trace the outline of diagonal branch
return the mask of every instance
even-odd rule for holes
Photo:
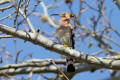
[[[108,60],[108,56],[106,59],[106,57],[100,58],[102,57],[97,57],[86,54],[82,52],[80,52],[76,50],[68,48],[65,48],[63,45],[57,44],[56,43],[52,41],[37,33],[31,33],[25,32],[21,30],[16,31],[16,29],[2,24],[0,24],[0,31],[6,34],[8,34],[24,40],[32,42],[32,43],[43,47],[48,50],[56,52],[62,55],[64,55],[75,59],[75,61],[79,62],[83,62],[93,65],[98,66],[102,68],[107,68],[111,69],[118,70],[120,69],[120,62],[119,64],[120,60],[120,56],[119,55],[115,56],[115,60],[114,58],[109,58]]]
[[[18,10],[23,17],[24,17],[27,22],[29,26],[33,33],[34,32],[35,32],[34,26],[32,24],[30,20],[22,10],[20,7],[19,9],[15,1],[16,0],[11,0],[16,10]]]
[[[10,2],[10,0],[0,0],[0,5],[2,5]]]

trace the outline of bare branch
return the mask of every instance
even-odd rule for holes
[[[40,2],[40,3],[44,11],[44,17],[45,15],[48,19],[48,23],[53,27],[57,27],[57,26],[54,22],[49,16],[47,11],[47,7],[45,5],[43,1]]]
[[[66,79],[66,80],[70,80],[68,78],[64,73],[64,72],[61,71],[58,67],[54,61],[55,60],[51,60],[51,61],[55,66],[58,70]]]
[[[53,63],[49,60],[53,60],[51,59],[35,59],[27,61],[26,61],[22,63],[18,64],[9,64],[5,66],[1,66],[0,69],[0,70],[12,68],[16,68],[29,67],[42,67],[51,65]],[[57,64],[66,64],[66,60],[64,59],[57,59],[59,60],[55,60],[53,61]]]
[[[119,55],[117,56],[116,54],[116,59],[108,59],[105,57],[102,58],[89,55],[82,52],[77,51],[73,49],[67,48],[66,49],[63,45],[57,44],[50,40],[46,38],[39,34],[25,32],[20,30],[16,31],[16,29],[11,27],[5,26],[7,25],[0,24],[0,31],[2,31],[2,32],[7,34],[12,35],[21,39],[29,41],[33,43],[34,44],[39,45],[45,48],[45,49],[49,49],[48,50],[56,52],[62,55],[68,56],[75,59],[77,62],[84,62],[92,65],[96,65],[102,68],[106,68],[118,70],[120,69],[120,62],[119,64],[120,59]]]
[[[35,34],[35,30],[30,20],[26,15],[24,12],[25,11],[22,11],[19,7],[19,11],[23,17],[24,17],[27,22],[29,26],[33,33],[34,32]],[[14,3],[13,4],[17,11],[17,7],[18,8],[16,3],[15,0],[10,0]]]
[[[5,4],[10,2],[10,0],[0,0],[0,5]]]
[[[9,9],[13,7],[13,5],[3,8],[0,8],[0,11],[3,11]]]
[[[0,38],[16,38],[14,36],[8,35],[6,36],[0,36]]]
[[[60,68],[60,66],[58,66],[58,68],[57,69],[56,66],[52,65],[51,59],[32,59],[34,60],[29,60],[19,64],[9,64],[5,66],[1,66],[0,69],[0,76],[3,76],[10,75],[8,76],[12,75],[23,74],[27,74],[32,72],[33,73],[59,73],[58,70],[58,69],[59,68],[62,72],[63,70],[66,76],[67,74],[67,77],[72,78],[72,77],[74,75],[77,73],[87,71],[94,69],[97,70],[95,69],[100,69],[100,67],[92,66],[91,66],[87,64],[81,63],[77,65],[76,66],[76,72],[72,73],[74,74],[70,74],[67,73],[65,68]],[[66,62],[66,60],[64,59],[58,59],[56,60],[52,60],[54,61],[56,65],[61,64],[65,64]],[[72,75],[71,77],[70,75],[71,75]]]
[[[12,13],[7,16],[4,17],[0,19],[0,21],[1,21],[10,17],[10,19],[12,15],[16,13],[16,11]]]

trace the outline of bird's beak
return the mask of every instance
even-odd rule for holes
[[[52,14],[49,16],[61,16],[58,14]]]

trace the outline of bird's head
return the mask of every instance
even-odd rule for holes
[[[73,16],[74,18],[74,15],[70,13],[68,13],[64,12],[58,15],[62,18],[71,19]]]
[[[71,26],[70,20],[73,16],[74,18],[73,14],[64,12],[64,13],[59,14],[60,18],[61,16],[59,23],[59,25],[66,27]]]
[[[74,18],[74,15],[70,13],[64,12],[60,14],[51,14],[55,16],[60,16],[59,26],[60,25],[66,27],[71,25],[70,20],[73,16]]]

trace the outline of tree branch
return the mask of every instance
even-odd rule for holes
[[[51,59],[31,59],[33,60],[28,60],[22,63],[16,64],[9,64],[5,66],[1,66],[0,69],[0,76],[3,76],[10,75],[8,76],[12,75],[23,74],[27,74],[31,72],[36,73],[56,73],[60,74],[59,73],[58,69],[58,68],[65,73],[65,75],[66,75],[70,78],[76,74],[80,72],[89,71],[93,69],[95,69],[95,70],[100,68],[101,67],[97,67],[82,63],[81,63],[77,65],[76,66],[76,72],[72,73],[73,74],[68,74],[68,72],[66,72],[66,68],[64,67],[61,68],[61,66],[56,66],[58,67],[57,69],[56,67],[53,63],[52,65]],[[54,63],[58,65],[59,64],[66,64],[66,60],[64,59],[57,59],[52,61],[56,62]]]
[[[0,5],[2,5],[10,2],[10,0],[0,0]]]
[[[37,33],[23,32],[25,31],[19,30],[16,31],[16,29],[2,24],[0,24],[0,31],[4,32],[3,33],[11,35],[24,40],[27,41],[33,42],[32,43],[43,47],[48,50],[56,52],[62,55],[64,55],[72,58],[76,60],[74,61],[80,62],[78,63],[83,62],[84,62],[89,64],[97,66],[97,67],[106,68],[117,70],[119,70],[120,68],[120,57],[119,55],[115,56],[111,56],[114,58],[108,57],[97,57],[86,54],[82,52],[80,52],[70,48],[65,48],[63,45],[57,44],[54,42],[48,39]]]

